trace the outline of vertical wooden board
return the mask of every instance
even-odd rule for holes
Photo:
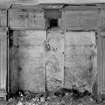
[[[65,64],[65,87],[68,88],[73,88],[71,87],[75,86],[80,89],[86,89],[90,91],[91,91],[93,83],[95,79],[97,71],[97,63],[96,65],[97,60],[96,59],[97,55],[96,46],[95,33],[93,32],[67,32],[65,35],[65,54],[64,56],[65,60],[64,58]]]
[[[47,41],[46,56],[46,73],[47,87],[49,91],[52,91],[60,88],[63,87],[64,79],[64,35],[61,30],[52,30],[48,32],[47,37]]]
[[[4,30],[0,29],[0,97],[5,97],[6,93],[5,95],[6,91],[6,84],[7,70],[7,43],[6,34],[6,30]]]
[[[18,43],[19,47],[18,52],[18,59],[19,57],[18,62],[19,60],[18,64],[19,70],[18,68],[19,74],[19,88],[23,90],[29,90],[33,92],[44,92],[45,90],[45,55],[44,46],[44,42],[46,38],[46,32],[44,31],[20,31],[13,33],[16,35],[18,35]]]
[[[19,74],[18,69],[18,49],[17,36],[12,34],[14,33],[12,32],[8,35],[10,36],[9,39],[9,91],[14,94],[18,91],[18,84],[19,86],[18,82],[19,78],[18,72]]]
[[[98,33],[101,35],[98,37],[98,76],[97,74],[98,78],[98,93],[100,94],[104,94],[105,90],[105,75],[104,77],[105,73],[105,48],[104,50],[105,46],[105,36],[104,38],[105,33],[103,32]]]
[[[0,27],[6,27],[7,25],[7,11],[5,9],[1,9],[0,12]]]
[[[103,55],[103,74],[102,72],[103,76],[102,74],[103,80],[102,79],[103,82],[103,94],[105,91],[105,38],[103,36],[102,38],[102,43]]]

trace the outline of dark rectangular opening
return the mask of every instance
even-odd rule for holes
[[[49,19],[49,28],[54,28],[58,27],[58,19]]]

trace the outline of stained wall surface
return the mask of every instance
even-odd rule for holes
[[[62,30],[50,30],[47,34],[47,43],[46,58],[46,78],[47,86],[48,90],[55,90],[60,88],[63,87],[64,81],[64,32],[63,34]]]
[[[38,8],[36,9],[38,10],[33,10],[35,9],[31,10],[17,9],[10,9],[9,12],[9,18],[8,16],[9,20],[8,23],[10,28],[17,29],[24,29],[22,30],[27,29],[31,29],[44,30],[45,28],[45,21],[44,14],[43,10],[42,10]]]
[[[6,81],[7,77],[6,79],[7,73],[7,55],[6,50],[7,52],[7,45],[6,47],[7,43],[6,33],[6,29],[4,29],[0,28],[0,97],[4,97],[6,94]]]
[[[93,86],[96,81],[97,67],[97,52],[96,37],[94,32],[68,32],[64,33],[62,30],[58,29],[52,29],[47,32],[39,30],[35,31],[27,31],[14,31],[13,36],[14,34],[14,45],[18,47],[13,49],[16,49],[11,51],[14,52],[14,56],[10,57],[14,59],[11,60],[11,69],[14,71],[15,75],[18,74],[18,77],[15,76],[15,79],[11,80],[13,81],[18,79],[18,83],[19,89],[25,90],[29,90],[35,92],[41,91],[45,91],[45,83],[47,86],[48,91],[52,91],[63,87],[68,88],[70,89],[74,87],[74,86],[81,90],[87,90],[91,92]]]
[[[17,54],[18,58],[16,59],[15,60],[19,59],[18,60],[18,71],[19,79],[18,77],[19,83],[19,88],[22,90],[29,90],[35,92],[41,92],[45,91],[45,59],[44,61],[45,57],[45,51],[43,45],[44,47],[44,41],[46,38],[46,32],[44,31],[15,31],[14,34],[16,36],[18,36],[17,42],[18,44],[18,49]]]
[[[46,86],[48,90],[52,91],[63,87],[67,88],[71,88],[74,86],[81,90],[87,90],[92,91],[92,87],[96,79],[97,67],[97,52],[96,37],[96,33],[90,30],[96,29],[97,27],[97,22],[98,18],[93,18],[98,16],[97,15],[97,10],[93,11],[89,10],[90,11],[85,11],[81,10],[77,11],[72,11],[66,10],[68,11],[63,11],[62,17],[61,17],[59,22],[60,26],[59,28],[54,28],[46,30],[45,29],[46,24],[45,20],[44,13],[43,11],[37,11],[35,10],[29,11],[21,9],[14,9],[9,11],[9,25],[12,30],[13,28],[13,39],[14,47],[11,51],[11,71],[13,70],[12,74],[13,73],[11,81],[13,81],[13,86],[11,87],[17,87],[20,89],[25,90],[29,90],[34,92],[45,91],[45,86]],[[62,30],[63,25],[65,30]],[[74,28],[73,32],[70,31]],[[90,18],[87,18],[89,14]],[[88,32],[86,32],[86,29],[88,29]],[[81,22],[79,21],[80,19],[81,17]],[[82,30],[81,32],[79,31]]]
[[[65,61],[64,59],[65,63],[65,87],[68,88],[72,88],[74,86],[81,90],[85,89],[91,91],[93,84],[96,78],[97,68],[97,55],[96,40],[95,33],[93,32],[67,32],[65,35],[65,57],[64,55]]]

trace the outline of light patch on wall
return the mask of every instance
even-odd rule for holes
[[[97,69],[97,59],[96,42],[95,33],[93,32],[67,32],[65,35],[65,57],[64,55],[65,59],[65,87],[68,88],[73,88],[71,87],[75,86],[81,90],[89,90],[91,93],[92,89],[93,83],[95,80]]]
[[[46,32],[44,31],[15,31],[14,34],[16,36],[18,36],[18,40],[17,42],[19,47],[18,50],[18,59],[15,60],[18,60],[18,64],[19,80],[19,89],[24,90],[29,90],[33,92],[41,92],[45,91],[45,59],[44,61],[45,57],[44,46],[43,47],[44,41],[46,38]]]
[[[64,33],[63,35],[61,30],[57,30],[55,31],[49,31],[49,33],[47,35],[47,42],[50,48],[48,48],[50,49],[45,51],[47,51],[46,54],[46,72],[47,86],[48,90],[52,91],[60,88],[63,87],[64,77]]]

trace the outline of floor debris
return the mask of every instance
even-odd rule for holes
[[[46,94],[42,93],[44,94],[39,93],[41,94],[35,94],[30,92],[26,92],[23,94],[20,92],[17,97],[15,95],[15,98],[11,98],[8,100],[8,104],[6,105],[105,105],[105,101],[102,102],[104,103],[97,104],[95,100],[94,100],[90,94],[85,94],[88,92],[82,93],[81,93],[75,90],[70,90],[72,91],[69,91],[62,95],[63,92],[60,91],[60,93],[59,91],[54,93],[53,95],[51,94],[50,93],[47,97]],[[57,94],[59,93],[59,95]]]

